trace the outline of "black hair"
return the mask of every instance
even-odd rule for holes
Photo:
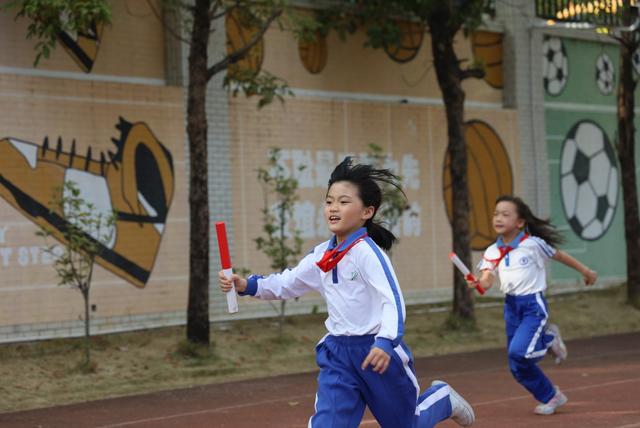
[[[329,189],[334,183],[344,181],[352,183],[358,187],[358,194],[365,207],[374,206],[374,215],[364,223],[368,234],[376,244],[385,250],[389,250],[397,240],[396,236],[390,231],[380,224],[374,221],[374,217],[383,201],[383,192],[379,183],[386,183],[398,189],[406,197],[399,184],[399,177],[394,174],[388,169],[376,169],[372,165],[364,164],[353,164],[353,158],[348,156],[335,168],[330,177],[328,184]]]
[[[527,230],[530,235],[541,238],[554,247],[555,247],[564,242],[564,238],[562,236],[556,229],[554,225],[547,219],[542,219],[535,216],[528,205],[520,198],[512,195],[502,195],[496,199],[496,205],[501,202],[510,202],[515,205],[518,217],[525,220],[525,230]]]

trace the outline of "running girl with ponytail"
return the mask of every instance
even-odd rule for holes
[[[392,233],[374,221],[383,196],[378,182],[384,182],[398,187],[396,176],[386,169],[375,169],[370,165],[354,164],[348,156],[331,174],[325,199],[324,215],[329,229],[334,235],[330,240],[320,244],[295,267],[266,277],[254,275],[244,279],[234,274],[229,281],[221,271],[219,277],[221,290],[229,292],[232,280],[240,295],[249,295],[266,300],[295,298],[309,291],[318,291],[327,303],[328,317],[325,323],[328,333],[316,347],[316,361],[320,368],[314,413],[307,426],[314,428],[358,428],[367,405],[382,428],[428,428],[449,417],[462,426],[470,426],[475,418],[470,405],[445,382],[436,381],[421,395],[410,351],[403,342],[404,324],[406,313],[402,293],[389,259],[383,250],[389,250],[396,240]]]
[[[537,218],[520,198],[512,196],[502,196],[497,199],[493,219],[493,226],[498,236],[497,241],[486,250],[479,267],[482,272],[480,284],[485,290],[491,287],[497,274],[500,278],[501,291],[506,293],[504,311],[508,351],[509,367],[514,378],[540,402],[534,410],[536,414],[547,415],[553,414],[557,408],[567,402],[567,397],[551,382],[537,365],[549,348],[556,355],[556,364],[567,358],[567,350],[556,325],[547,323],[549,317],[544,292],[547,286],[545,264],[550,259],[558,261],[576,270],[582,275],[587,286],[595,283],[598,274],[564,252],[555,248],[562,242],[562,238],[549,221]],[[470,287],[476,286],[470,282]]]

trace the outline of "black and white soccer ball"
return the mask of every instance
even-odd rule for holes
[[[543,43],[543,81],[545,90],[551,95],[558,95],[564,88],[567,82],[569,70],[567,53],[563,41],[557,37],[547,37]]]
[[[567,135],[562,147],[560,163],[561,172],[561,195],[564,212],[571,229],[581,238],[585,240],[597,240],[605,234],[613,220],[618,201],[619,183],[619,172],[614,151],[604,130],[596,123],[590,120],[583,120],[575,124]]]
[[[610,57],[606,53],[602,53],[596,60],[596,67],[595,76],[597,85],[601,92],[605,95],[611,94],[614,88],[615,78],[615,71],[613,63]]]
[[[633,53],[632,58],[632,63],[636,73],[640,74],[640,48]]]

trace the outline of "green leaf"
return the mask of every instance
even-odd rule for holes
[[[55,47],[58,34],[65,31],[78,32],[87,31],[92,22],[107,23],[111,22],[111,8],[109,0],[14,0],[0,6],[0,10],[17,9],[16,18],[25,18],[29,20],[25,37],[29,39],[35,37],[38,41],[34,47],[36,54],[34,65],[36,67],[42,57],[47,58]]]

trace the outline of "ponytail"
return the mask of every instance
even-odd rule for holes
[[[368,219],[365,223],[365,226],[367,230],[367,233],[376,244],[383,249],[387,251],[397,242],[397,237],[390,231],[384,227],[380,224],[372,221],[372,219]]]

